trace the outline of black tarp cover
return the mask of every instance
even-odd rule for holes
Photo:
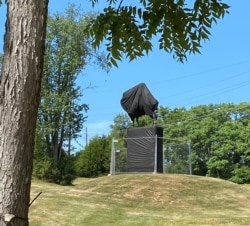
[[[150,127],[145,127],[129,128],[127,132],[127,172],[154,172],[155,168],[155,156],[157,164],[156,169],[158,173],[163,173],[163,127],[157,126]],[[157,146],[157,151],[156,149]]]
[[[148,115],[152,117],[152,118],[156,117],[155,113],[156,113],[158,106],[158,102],[153,96],[147,87],[145,83],[141,83],[124,92],[121,100],[121,104],[123,108],[128,114],[132,121],[134,121],[134,119],[139,117],[143,115]]]

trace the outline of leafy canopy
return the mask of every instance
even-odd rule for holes
[[[155,35],[158,40],[159,48],[171,53],[176,60],[182,63],[187,60],[187,55],[191,53],[195,54],[200,52],[201,42],[209,39],[211,26],[228,13],[229,5],[219,0],[196,0],[191,2],[186,0],[141,0],[135,1],[129,5],[123,5],[123,0],[106,0],[107,4],[102,13],[99,14],[97,18],[92,20],[89,24],[86,30],[88,35],[93,38],[93,47],[98,48],[105,39],[106,41],[106,48],[108,52],[108,56],[110,65],[117,66],[117,60],[121,60],[124,56],[131,61],[152,51],[152,44],[151,40]],[[98,0],[90,0],[93,6],[98,4]],[[6,1],[0,0],[0,7]]]
[[[136,1],[128,6],[123,5],[123,0],[107,0],[108,6],[100,13],[96,19],[92,20],[87,29],[88,35],[93,38],[93,47],[98,48],[105,39],[107,41],[106,48],[109,52],[108,56],[111,64],[117,66],[117,60],[121,60],[124,56],[131,61],[134,59],[145,55],[152,51],[152,43],[151,41],[154,36],[158,39],[159,48],[171,53],[176,60],[182,63],[187,60],[187,55],[191,53],[195,54],[200,53],[200,49],[202,41],[209,40],[210,32],[212,25],[225,16],[228,12],[229,6],[220,0],[197,0],[192,2],[183,0],[144,0]],[[98,0],[91,0],[93,6],[98,3]]]

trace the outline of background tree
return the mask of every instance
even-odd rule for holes
[[[249,167],[249,127],[248,123],[250,118],[249,117],[249,104],[243,103],[239,105],[224,105],[225,109],[223,109],[226,115],[228,120],[216,131],[213,142],[211,148],[211,158],[207,161],[208,171],[208,175],[218,177],[225,179],[231,179],[235,175],[234,178],[235,180],[237,176],[235,174],[238,168],[244,167]],[[240,178],[245,180],[247,178]]]
[[[120,138],[125,138],[127,133],[127,129],[131,127],[132,127],[132,123],[128,115],[126,114],[117,114],[114,119],[114,123],[110,125],[111,131],[111,136],[117,139]]]
[[[210,156],[211,156],[207,163],[208,167],[208,175],[210,176],[217,177],[225,179],[228,179],[232,177],[232,173],[234,169],[236,163],[240,163],[240,155],[242,151],[243,146],[241,141],[241,132],[243,128],[241,123],[228,121],[216,132],[216,138],[213,143],[211,147],[211,151]]]
[[[219,121],[220,117],[218,110],[221,106],[211,105],[201,105],[199,106],[191,107],[188,118],[188,130],[187,128],[188,137],[192,142],[192,153],[193,173],[199,175],[203,175],[203,176],[207,174],[207,161],[210,157],[211,147],[215,133],[218,129],[225,121]]]
[[[8,224],[4,218],[8,213],[18,217],[12,219],[12,225],[28,225],[28,213],[34,143],[35,131],[38,108],[40,97],[41,78],[43,66],[48,0],[28,0],[24,2],[12,0],[7,0],[7,16],[6,31],[4,41],[4,54],[2,70],[2,78],[0,90],[1,95],[0,116],[1,130],[2,134],[0,148],[0,200],[1,226]],[[118,8],[107,7],[104,11],[90,27],[89,34],[95,37],[94,46],[98,46],[104,38],[108,40],[107,47],[111,54],[110,61],[117,66],[116,59],[121,59],[122,51],[131,60],[150,51],[152,46],[150,39],[159,32],[160,38],[160,48],[169,52],[173,52],[181,62],[188,52],[198,53],[202,40],[207,39],[210,34],[209,29],[213,23],[224,16],[229,6],[220,1],[196,0],[193,6],[187,7],[184,1],[168,1],[167,5],[165,0],[153,1],[138,1],[143,5],[136,7],[126,7],[119,4]],[[118,2],[115,0],[108,0],[109,4]],[[93,5],[99,1],[92,0]],[[137,23],[137,17],[142,23]]]
[[[57,13],[48,17],[47,27],[46,46],[42,84],[41,99],[38,115],[35,151],[34,174],[44,179],[48,176],[50,180],[54,173],[61,175],[61,172],[58,172],[59,164],[66,164],[61,162],[61,157],[65,155],[63,152],[67,151],[67,155],[70,156],[73,147],[72,140],[78,138],[78,133],[82,130],[86,117],[84,114],[88,109],[88,105],[81,102],[81,87],[76,85],[77,78],[87,64],[90,64],[92,59],[101,67],[105,68],[105,58],[100,54],[93,50],[90,44],[90,40],[85,36],[83,31],[91,15],[82,13],[80,8],[76,8],[74,5],[70,5],[66,10],[65,14],[61,14]],[[59,181],[56,175],[55,175],[55,181]],[[44,167],[40,167],[45,160]],[[47,174],[52,170],[50,175]],[[106,70],[108,68],[106,63]]]

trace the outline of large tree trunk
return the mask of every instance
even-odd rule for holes
[[[15,226],[25,226],[29,225],[28,218],[28,213],[30,198],[30,191],[32,168],[35,130],[39,101],[45,42],[45,37],[47,14],[48,0],[8,0],[7,11],[6,31],[4,42],[4,55],[2,72],[1,91],[0,118],[1,139],[0,146],[0,226],[14,225]]]

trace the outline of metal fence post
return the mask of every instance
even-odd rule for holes
[[[191,176],[192,174],[192,163],[191,150],[191,140],[190,140],[186,143],[188,144],[189,156],[189,172]]]
[[[112,138],[111,153],[110,169],[110,175],[115,175],[115,147],[114,142],[115,144],[115,140],[116,139]]]
[[[157,145],[157,135],[156,133],[155,140],[155,153],[154,166],[154,173],[157,173],[157,148],[158,150]]]

